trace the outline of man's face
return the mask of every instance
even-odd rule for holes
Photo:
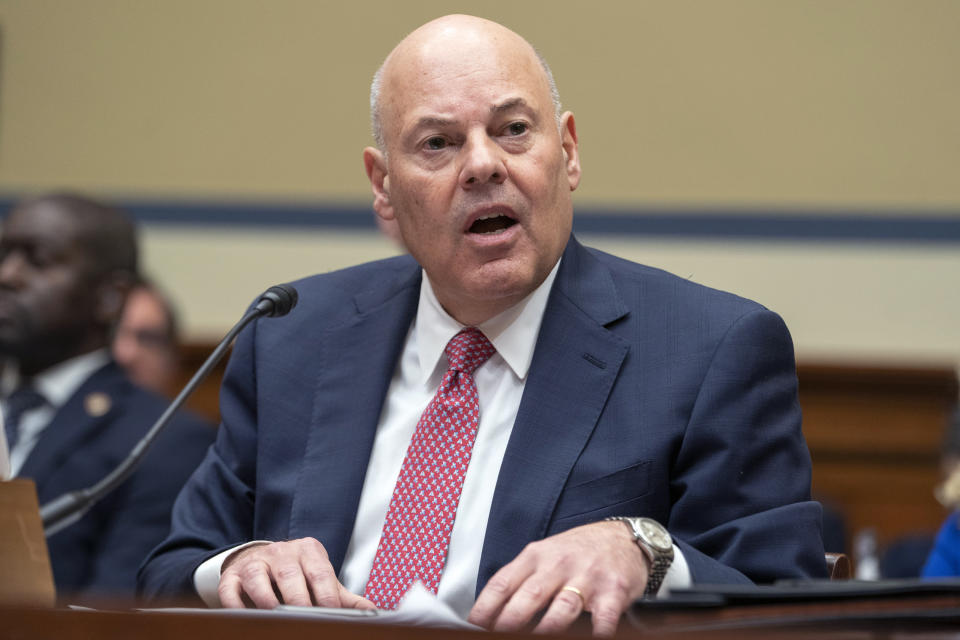
[[[77,240],[78,232],[75,221],[55,207],[41,201],[25,208],[14,209],[4,222],[0,239],[0,353],[14,357],[29,371],[33,362],[40,366],[49,365],[76,354],[87,338],[95,322],[94,299],[90,261]]]
[[[168,391],[176,371],[176,354],[166,309],[162,301],[148,289],[137,288],[128,295],[112,344],[113,359],[126,370],[129,375],[137,384],[163,393]]]
[[[453,31],[438,34],[406,49],[402,43],[385,68],[380,108],[387,156],[373,149],[365,150],[365,163],[374,188],[376,212],[385,219],[396,219],[406,247],[427,272],[443,307],[463,324],[478,324],[520,300],[540,284],[560,257],[570,233],[572,221],[571,191],[579,184],[580,171],[573,114],[565,114],[559,132],[546,76],[529,45],[518,38],[491,38]]]

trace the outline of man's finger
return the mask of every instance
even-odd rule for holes
[[[560,585],[553,577],[540,574],[535,574],[526,579],[516,590],[502,608],[491,628],[498,631],[516,631],[525,628],[534,618],[537,613],[547,607]]]
[[[235,574],[229,574],[221,578],[218,587],[218,596],[221,606],[225,608],[244,608],[245,604],[242,599],[241,594],[242,591],[239,576]]]
[[[351,592],[341,585],[340,586],[340,605],[342,608],[363,609],[376,610],[376,605],[367,599]]]
[[[469,622],[485,628],[492,628],[501,611],[521,583],[532,573],[533,567],[526,564],[521,556],[501,568],[487,583],[479,595],[468,617]]]
[[[341,591],[342,587],[337,578],[331,565],[324,554],[323,558],[312,557],[303,561],[303,571],[313,597],[313,604],[324,607],[339,608],[344,606],[341,601]]]
[[[621,615],[625,611],[627,603],[615,593],[596,596],[590,604],[592,628],[594,636],[607,637],[613,636],[617,629]]]
[[[267,609],[273,609],[280,603],[274,590],[272,580],[269,573],[269,567],[265,562],[258,560],[251,560],[230,568],[239,576],[241,589],[253,603],[256,608]]]
[[[585,610],[585,599],[581,591],[575,587],[565,585],[554,597],[549,607],[533,631],[537,633],[556,633],[566,630],[579,616]]]
[[[292,562],[288,562],[273,568],[274,581],[283,603],[298,606],[308,606],[312,604],[309,590],[302,570],[299,564]]]

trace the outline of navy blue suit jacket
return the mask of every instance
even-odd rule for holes
[[[819,505],[809,500],[810,460],[801,431],[792,343],[781,318],[755,303],[587,248],[570,239],[548,302],[521,404],[498,478],[483,546],[477,589],[532,541],[612,515],[645,515],[666,525],[687,557],[694,581],[714,583],[825,575]],[[146,595],[180,595],[191,591],[191,573],[200,562],[222,549],[253,539],[283,540],[312,536],[324,543],[334,568],[339,572],[349,541],[381,407],[418,302],[421,269],[410,257],[399,257],[299,281],[300,306],[285,318],[261,320],[238,339],[221,392],[222,425],[216,444],[176,502],[172,534],[141,570],[140,586]]]
[[[177,494],[214,439],[216,429],[198,419],[182,413],[175,418],[144,459],[136,473],[79,520],[47,539],[58,597],[69,604],[95,596],[122,595],[130,598],[135,591],[136,572],[145,557],[169,532],[171,509]],[[133,385],[117,365],[112,362],[93,373],[54,416],[18,474],[33,479],[42,505],[67,492],[94,485],[118,465],[166,408],[167,400]],[[88,404],[98,413],[106,408],[104,415],[91,415]],[[94,394],[98,394],[97,402],[91,403]]]

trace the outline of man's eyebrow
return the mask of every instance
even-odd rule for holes
[[[423,116],[417,120],[412,130],[417,131],[424,128],[444,127],[456,124],[455,119],[438,116]],[[490,108],[491,113],[501,113],[513,110],[517,108],[524,108],[528,106],[527,101],[521,97],[515,97],[507,100],[499,104],[492,105]]]
[[[426,127],[445,127],[454,124],[454,120],[437,116],[425,116],[418,119],[416,123],[415,129],[418,129]]]
[[[515,98],[509,99],[499,104],[491,106],[491,113],[500,113],[522,107],[528,107],[527,102],[521,97],[517,97]]]

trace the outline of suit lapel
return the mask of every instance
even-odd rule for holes
[[[355,298],[356,313],[352,320],[324,333],[308,444],[293,503],[290,528],[292,537],[314,536],[323,541],[333,566],[339,571],[347,548],[383,403],[407,333],[416,312],[421,278],[419,267],[415,266],[401,277],[401,282],[378,283]]]
[[[111,420],[120,396],[120,388],[124,381],[123,375],[114,363],[110,363],[97,371],[81,386],[56,413],[50,423],[44,430],[20,471],[21,476],[34,478],[37,487],[37,491],[42,500],[46,498],[44,489],[60,481],[57,470],[62,468],[65,460],[83,448],[84,444],[97,436]],[[61,484],[56,491],[65,490]],[[80,487],[70,486],[72,490]]]
[[[520,407],[498,477],[483,547],[477,585],[477,592],[498,569],[518,555],[527,542],[544,537],[555,506],[572,468],[592,433],[628,350],[628,344],[604,327],[628,313],[614,286],[610,272],[571,237],[547,305]]]

